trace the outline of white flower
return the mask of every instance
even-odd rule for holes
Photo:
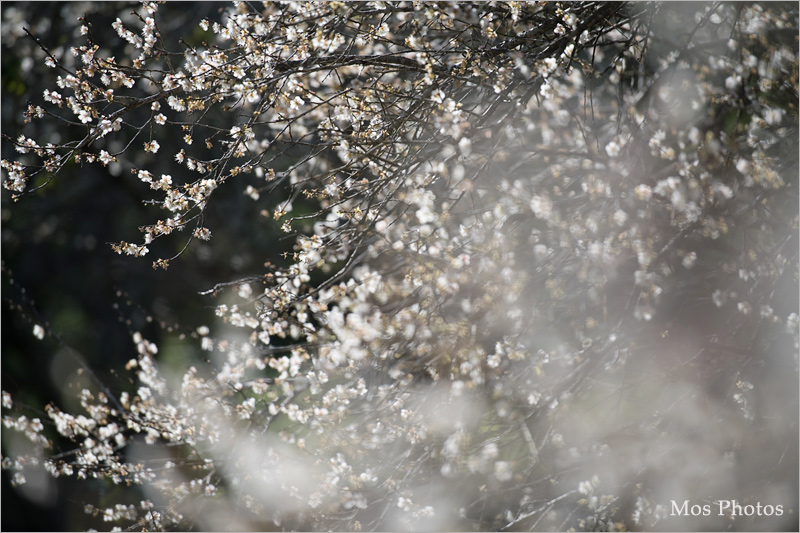
[[[537,244],[533,246],[534,257],[539,261],[544,259],[549,255],[550,251],[546,245],[539,243],[541,244]]]
[[[538,405],[538,404],[541,399],[541,394],[537,392],[534,392],[528,395],[527,401],[529,405],[534,406]]]
[[[641,201],[645,201],[649,200],[652,196],[653,191],[651,187],[644,184],[639,184],[634,190],[636,197]]]
[[[464,156],[467,157],[471,154],[471,141],[468,137],[463,137],[458,144],[459,149]]]
[[[186,106],[180,99],[173,95],[168,98],[167,102],[170,107],[174,110],[180,112],[186,110]]]
[[[90,110],[85,108],[82,108],[78,113],[78,117],[82,123],[88,123],[92,121],[92,116]]]
[[[240,285],[238,293],[239,297],[245,299],[249,299],[252,295],[253,291],[251,286],[248,282],[244,284]]]
[[[661,180],[657,183],[655,189],[652,191],[661,196],[665,196],[678,188],[680,184],[680,180],[676,177],[672,176]]]
[[[794,333],[800,323],[800,314],[793,312],[787,317],[786,322],[786,330],[791,333]]]
[[[609,157],[615,158],[620,154],[621,148],[619,144],[614,141],[612,141],[606,145],[605,150]]]
[[[481,455],[487,459],[491,459],[496,458],[499,452],[497,445],[494,443],[489,443],[482,448]]]
[[[750,162],[742,158],[739,158],[735,165],[737,170],[738,171],[743,174],[745,174],[749,171],[750,167]]]
[[[252,185],[248,185],[245,191],[244,190],[244,194],[248,196],[252,199],[254,200],[258,200],[260,198],[260,194],[258,190],[253,187]]]
[[[207,241],[210,240],[211,236],[211,231],[207,228],[198,228],[194,231],[193,235],[197,238],[201,240]]]
[[[733,193],[732,189],[728,186],[721,183],[717,182],[712,187],[713,191],[726,199],[729,199],[733,197]]]
[[[494,475],[499,481],[503,482],[511,480],[513,476],[513,471],[510,463],[506,461],[497,461],[494,465]]]
[[[553,215],[553,204],[549,198],[538,195],[534,195],[531,199],[530,204],[531,209],[536,217],[547,220]]]
[[[409,511],[413,503],[412,500],[404,497],[399,497],[398,499],[397,506],[403,510],[405,511]]]
[[[115,160],[113,156],[110,155],[107,151],[103,150],[102,149],[99,155],[99,159],[103,165],[107,165]]]
[[[44,90],[44,97],[45,101],[61,106],[62,104],[62,95],[55,91]]]
[[[713,302],[717,307],[721,307],[727,301],[727,297],[719,288],[713,292],[712,297]]]
[[[699,128],[692,126],[689,131],[688,138],[691,143],[695,145],[699,145],[701,140]]]
[[[417,218],[421,224],[428,224],[436,220],[436,215],[428,206],[424,206],[417,210],[415,214]]]
[[[36,338],[40,340],[44,338],[45,334],[45,330],[44,329],[41,325],[37,324],[35,324],[33,329],[33,333]]]
[[[169,190],[172,184],[172,179],[170,175],[166,175],[162,174],[161,178],[157,182],[151,183],[151,188],[154,189]]]
[[[737,75],[727,77],[725,81],[725,85],[726,89],[730,90],[734,90],[741,85],[741,77]]]
[[[677,210],[682,211],[686,206],[686,198],[682,190],[677,189],[672,192],[670,196],[670,200],[672,204]]]
[[[765,122],[769,125],[778,125],[782,120],[785,110],[780,108],[767,108],[764,114],[764,118]]]

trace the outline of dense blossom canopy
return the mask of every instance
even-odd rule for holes
[[[4,425],[26,434],[36,450],[20,456],[3,454],[3,468],[21,485],[28,468],[142,488],[123,503],[107,508],[87,502],[87,513],[119,526],[154,530],[196,527],[215,529],[458,530],[672,529],[790,527],[797,514],[797,464],[798,236],[798,10],[796,4],[525,2],[235,3],[176,37],[158,29],[169,5],[145,2],[113,21],[113,34],[80,19],[72,45],[53,50],[38,42],[35,57],[52,68],[52,86],[24,111],[31,130],[4,137],[4,188],[19,201],[59,179],[68,165],[95,165],[139,179],[152,215],[137,241],[112,244],[118,254],[151,258],[160,239],[180,239],[179,254],[152,258],[154,268],[190,268],[179,257],[197,240],[215,242],[205,215],[221,189],[237,188],[262,210],[254,225],[276,225],[293,241],[293,253],[245,279],[223,280],[210,290],[220,323],[196,328],[198,362],[177,378],[160,371],[157,345],[134,331],[133,391],[116,391],[98,382],[80,392],[80,414],[47,405],[47,421],[12,412],[14,401],[4,392]],[[770,517],[670,517],[670,501],[708,502],[725,498],[784,506]],[[67,128],[60,135],[40,125],[55,122]],[[36,323],[34,336],[50,333]]]

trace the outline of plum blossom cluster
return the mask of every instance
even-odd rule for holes
[[[62,71],[42,110],[28,109],[29,120],[79,120],[82,134],[59,145],[22,136],[9,140],[20,156],[3,162],[5,187],[20,198],[39,174],[51,181],[69,161],[123,165],[151,192],[166,218],[142,227],[142,244],[114,243],[116,253],[144,257],[153,241],[190,229],[184,240],[211,238],[204,215],[219,188],[236,186],[296,243],[285,265],[213,288],[219,326],[197,328],[198,350],[208,357],[171,381],[158,369],[158,347],[135,333],[135,392],[80,394],[87,417],[47,408],[57,438],[74,442],[74,455],[52,454],[41,421],[4,415],[4,425],[22,432],[41,449],[27,457],[2,459],[19,483],[28,464],[41,463],[49,473],[141,485],[150,496],[144,503],[86,512],[133,527],[164,530],[194,524],[248,529],[615,529],[650,528],[667,519],[664,485],[687,487],[672,500],[712,498],[746,462],[763,453],[760,443],[746,441],[754,429],[788,439],[762,375],[763,368],[797,370],[797,300],[780,296],[797,289],[797,160],[782,156],[797,149],[797,7],[567,3],[268,3],[258,7],[239,2],[198,26],[205,40],[174,52],[163,47],[155,3],[142,4],[136,27],[117,18],[112,29],[139,54],[125,67],[91,40],[75,50],[81,65],[70,71],[48,52],[45,57]],[[172,450],[170,458],[154,466],[140,446]],[[699,456],[715,480],[693,484],[697,463]],[[123,139],[127,150],[109,149],[111,138]],[[738,499],[754,496],[754,486],[743,485]],[[173,165],[155,172],[155,155]],[[153,264],[166,268],[181,253]]]

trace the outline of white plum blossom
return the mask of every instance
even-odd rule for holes
[[[605,150],[609,157],[614,158],[619,155],[621,150],[621,146],[615,141],[611,141],[606,145]]]
[[[3,393],[4,467],[12,484],[39,484],[42,473],[86,484],[88,501],[109,482],[122,503],[86,505],[86,527],[141,529],[428,530],[573,530],[747,528],[751,517],[673,517],[653,499],[679,486],[681,498],[700,502],[718,493],[745,503],[763,497],[763,483],[742,473],[775,466],[798,439],[784,421],[797,368],[798,328],[796,158],[797,104],[797,6],[762,4],[621,5],[601,2],[417,3],[241,2],[195,13],[200,23],[169,3],[146,2],[130,8],[104,3],[62,21],[65,42],[37,39],[45,16],[22,4],[3,10],[4,43],[32,92],[7,103],[24,106],[8,122],[3,161],[9,309],[25,335],[3,335],[9,354],[55,350],[56,361],[81,360],[60,398],[35,415],[13,390]],[[114,231],[115,284],[137,287],[135,298],[120,289],[111,315],[132,342],[123,352],[124,369],[96,372],[82,360],[117,360],[117,354],[73,354],[63,333],[59,297],[34,299],[14,285],[34,273],[27,251],[72,245],[90,262],[95,239]],[[68,203],[86,192],[114,223],[85,236],[97,219]],[[796,485],[779,464],[772,483],[774,501],[794,501]],[[44,200],[76,222],[60,225],[56,214],[33,221],[21,205]],[[117,276],[143,256],[152,256],[153,277]],[[786,530],[793,517],[759,516],[759,527]],[[31,333],[42,342],[18,347]],[[170,301],[184,289],[193,297]]]

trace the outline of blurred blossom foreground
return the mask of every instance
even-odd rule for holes
[[[114,188],[131,190],[112,210],[141,195],[128,229],[86,253],[87,261],[117,252],[121,262],[152,262],[158,276],[198,270],[200,254],[243,247],[260,260],[250,271],[194,287],[219,317],[209,325],[183,324],[184,364],[166,364],[164,344],[141,328],[129,328],[128,363],[109,379],[86,364],[77,384],[45,407],[20,403],[3,359],[3,467],[5,488],[27,498],[52,490],[85,515],[85,527],[139,530],[798,530],[798,3],[523,3],[341,2],[200,4],[146,3],[55,4],[60,26],[26,4],[2,4],[4,50],[33,91],[3,116],[3,221],[50,194],[69,202],[69,190],[93,173],[106,176],[97,204]],[[36,350],[63,350],[47,320],[28,313],[20,321]],[[165,299],[154,281],[145,307]],[[82,502],[62,489],[83,484]],[[257,230],[271,238],[248,239]]]

